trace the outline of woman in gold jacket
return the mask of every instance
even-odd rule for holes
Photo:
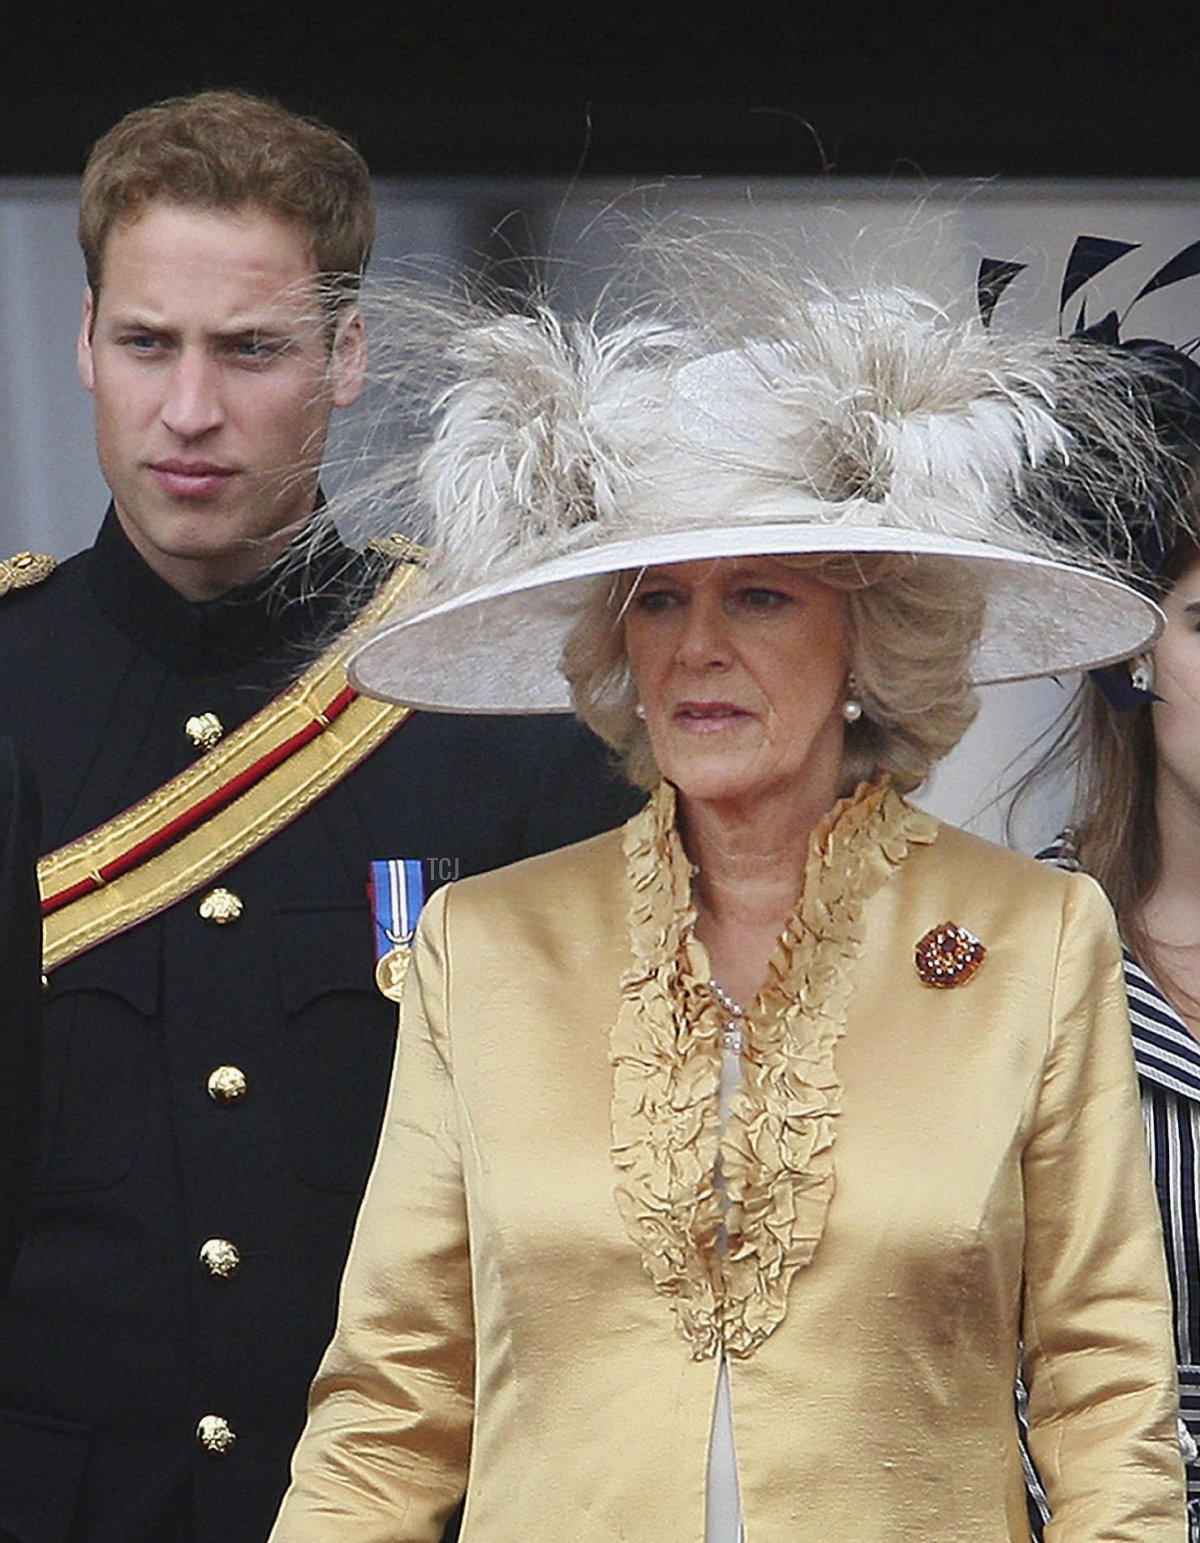
[[[430,601],[363,643],[351,667],[364,690],[433,708],[576,709],[611,741],[651,798],[623,831],[438,892],[423,912],[406,987],[392,1100],[345,1276],[339,1325],[318,1377],[273,1543],[432,1543],[465,1488],[464,1543],[525,1543],[531,1538],[747,1543],[1007,1543],[1029,1537],[1012,1389],[1023,1344],[1033,1452],[1054,1504],[1054,1543],[1182,1543],[1184,1520],[1167,1287],[1137,1108],[1118,948],[1108,907],[1090,879],[1045,868],[945,826],[905,800],[973,715],[972,682],[1075,668],[1131,651],[1158,627],[1156,608],[1112,579],[1078,568],[1060,520],[1076,478],[1144,472],[1137,420],[1072,351],[995,340],[899,290],[832,293],[781,285],[767,314],[727,288],[681,322],[566,327],[551,314],[464,321],[422,476],[439,552]]]

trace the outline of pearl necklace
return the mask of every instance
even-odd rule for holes
[[[740,1052],[742,1045],[742,1027],[746,1018],[746,1012],[736,1000],[714,979],[710,979],[708,984],[711,992],[718,1004],[729,1016],[723,1030],[723,1042],[727,1050]]]
[[[745,1010],[741,1006],[715,979],[710,979],[708,983],[710,990],[721,1007],[734,1018],[744,1020],[746,1016]]]

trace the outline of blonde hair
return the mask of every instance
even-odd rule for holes
[[[970,679],[970,660],[982,627],[985,602],[980,584],[964,565],[951,559],[903,555],[839,553],[781,558],[848,596],[852,668],[864,714],[847,728],[842,769],[843,792],[861,782],[887,775],[902,793],[914,790],[963,735],[978,710]],[[563,665],[577,713],[588,726],[617,751],[628,779],[646,789],[660,779],[645,723],[636,714],[637,697],[627,657],[620,617],[638,574],[626,573],[594,582],[564,646]]]

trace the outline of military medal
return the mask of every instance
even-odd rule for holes
[[[425,898],[424,867],[419,859],[374,860],[370,865],[369,891],[371,899],[376,960],[375,979],[380,993],[394,1002],[400,1000],[411,957],[411,947],[419,914]]]
[[[378,959],[375,969],[375,982],[382,995],[394,1001],[400,1001],[411,956],[411,935],[397,943]]]

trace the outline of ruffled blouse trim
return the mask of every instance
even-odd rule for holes
[[[741,1083],[722,1134],[719,1111],[724,1016],[712,997],[706,952],[695,936],[690,867],[676,828],[674,790],[665,783],[624,829],[632,955],[611,1040],[614,1081],[612,1113],[617,1206],[656,1291],[669,1301],[694,1358],[751,1354],[783,1320],[791,1279],[815,1256],[834,1189],[833,1147],[842,1092],[833,1050],[845,1027],[854,960],[861,954],[863,906],[904,860],[911,846],[935,840],[938,821],[908,805],[885,783],[862,786],[818,823],[810,842],[803,898],[777,943],[765,985],[745,1025]],[[725,1200],[715,1184],[719,1157]]]

